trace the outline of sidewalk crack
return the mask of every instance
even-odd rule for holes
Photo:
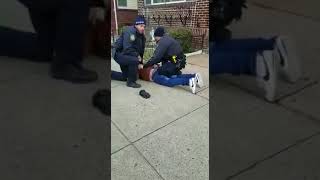
[[[157,174],[162,180],[165,180],[162,176],[157,170],[147,159],[134,144],[134,142],[131,142],[128,137],[124,134],[116,124],[117,123],[115,123],[111,121],[112,125],[113,124],[129,143],[129,144],[113,153],[111,154],[115,154],[117,152],[122,151],[120,150],[124,149],[129,146],[132,145],[137,152],[147,163]]]
[[[320,22],[320,18],[315,17],[308,15],[307,15],[300,13],[289,10],[284,9],[271,6],[272,5],[266,5],[262,3],[258,2],[251,2],[247,3],[257,7],[268,10],[271,10],[277,12],[284,13],[298,17],[299,17],[310,20],[314,22],[318,22],[318,23]]]
[[[254,169],[254,168],[263,163],[266,161],[270,160],[281,154],[290,150],[308,141],[317,136],[320,136],[320,131],[304,138],[298,140],[294,143],[286,147],[279,151],[269,155],[262,159],[258,160],[249,166],[232,175],[227,177],[226,180],[229,180],[234,179],[234,178],[239,176],[244,173]]]

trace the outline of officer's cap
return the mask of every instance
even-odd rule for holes
[[[136,17],[135,21],[135,25],[145,24],[145,20],[144,17],[139,15],[139,16]]]
[[[158,26],[154,32],[154,36],[157,37],[161,37],[165,34],[165,30],[164,27],[160,26],[159,27]]]

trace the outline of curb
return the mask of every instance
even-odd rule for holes
[[[187,58],[188,57],[202,54],[203,52],[203,50],[198,50],[200,51],[197,51],[190,53],[185,54]]]

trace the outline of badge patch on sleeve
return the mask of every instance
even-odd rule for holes
[[[130,35],[130,40],[133,41],[135,41],[135,35],[133,34]]]

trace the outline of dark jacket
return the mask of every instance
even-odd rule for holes
[[[183,54],[183,51],[181,46],[179,42],[173,38],[169,36],[165,35],[159,41],[154,53],[152,57],[144,66],[144,67],[148,67],[158,63],[162,62],[163,64],[169,61],[172,57],[173,56],[179,56]]]
[[[121,35],[117,40],[114,45],[114,46],[116,53],[123,53],[123,54],[137,57],[139,56],[143,57],[144,53],[145,46],[145,42],[146,40],[144,35],[137,32],[136,28],[133,26],[129,26]]]

